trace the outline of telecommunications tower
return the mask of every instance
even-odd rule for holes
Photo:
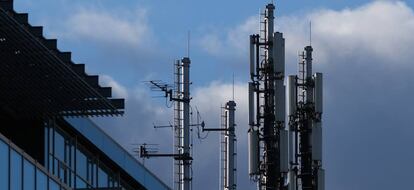
[[[249,82],[249,129],[248,133],[249,145],[249,173],[252,179],[257,181],[259,190],[278,190],[287,189],[286,180],[289,172],[288,153],[288,133],[285,129],[285,88],[284,84],[285,66],[285,47],[283,34],[278,32],[274,32],[274,12],[275,6],[269,3],[266,7],[265,12],[261,14],[262,19],[261,24],[261,34],[250,35],[250,72],[251,82]]]
[[[249,82],[249,128],[248,132],[249,158],[249,173],[252,179],[257,182],[259,190],[324,190],[324,171],[322,167],[322,73],[312,74],[312,54],[313,48],[309,46],[305,47],[305,52],[301,54],[302,61],[300,63],[299,76],[288,76],[288,130],[286,130],[285,121],[286,114],[285,95],[286,90],[284,85],[285,73],[285,43],[282,33],[274,32],[274,4],[268,4],[262,16],[260,35],[250,35],[250,72],[251,82]]]
[[[306,46],[303,53],[300,56],[301,60],[299,63],[299,74],[289,76],[287,81],[288,91],[288,106],[289,128],[290,169],[289,182],[289,190],[324,190],[324,170],[322,167],[322,110],[323,105],[322,92],[322,73],[312,73],[312,54],[313,48],[310,46]]]
[[[236,140],[237,142],[235,131],[236,124],[235,123],[235,112],[236,104],[234,100],[228,101],[223,109],[221,117],[222,117],[221,124],[221,128],[202,128],[203,131],[217,131],[221,133],[220,140],[221,138],[220,147],[220,168],[221,166],[220,175],[220,190],[237,190],[237,179],[236,170],[237,172],[236,165],[237,167],[236,160],[237,153]]]
[[[178,60],[175,64],[175,83],[173,88],[166,84],[164,84],[158,81],[150,81],[152,89],[164,92],[167,99],[168,97],[170,101],[174,102],[174,125],[169,126],[174,128],[175,140],[174,144],[175,148],[174,147],[175,152],[172,154],[154,154],[147,151],[145,146],[141,146],[140,156],[144,158],[157,157],[173,157],[175,161],[174,176],[174,190],[192,190],[192,151],[191,152],[192,145],[190,142],[190,127],[199,125],[201,124],[190,124],[190,103],[191,99],[190,94],[190,66],[191,60],[187,57],[182,58],[184,59]],[[204,122],[200,125],[204,126]]]

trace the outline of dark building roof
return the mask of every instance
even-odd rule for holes
[[[122,177],[127,176],[124,180],[134,179],[129,184],[139,183],[139,189],[171,190],[168,186],[135,159],[124,149],[105,133],[88,118],[76,118],[72,116],[94,116],[121,115],[124,111],[124,99],[112,99],[111,87],[101,87],[98,82],[98,76],[85,74],[85,64],[75,64],[71,59],[71,53],[57,50],[57,39],[46,39],[43,35],[43,27],[37,26],[31,26],[28,22],[28,14],[15,12],[13,8],[13,0],[0,0],[0,120],[7,126],[0,128],[0,139],[11,144],[12,141],[1,135],[5,134],[15,143],[25,151],[39,163],[49,163],[44,156],[48,148],[44,147],[45,139],[45,134],[49,138],[49,133],[44,132],[45,121],[52,118],[59,117],[58,121],[65,121],[61,127],[67,132],[73,132],[76,144],[78,141],[91,152],[100,156],[99,160],[111,167],[121,170]],[[55,130],[56,126],[47,126]],[[31,134],[29,138],[25,136]]]
[[[74,64],[71,59],[71,52],[62,52],[57,49],[57,39],[46,39],[43,35],[43,27],[39,26],[31,26],[28,22],[28,13],[16,13],[13,9],[13,0],[0,0],[0,109],[8,112],[17,117],[39,117],[43,118],[47,117],[64,116],[95,116],[118,115],[123,114],[124,108],[124,99],[115,99],[111,98],[112,94],[110,87],[100,87],[97,75],[89,75],[85,73],[85,64]]]

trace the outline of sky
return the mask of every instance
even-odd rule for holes
[[[233,73],[235,77],[235,92],[238,147],[238,189],[255,189],[255,185],[249,181],[247,173],[247,120],[248,36],[258,32],[259,13],[269,1],[224,1],[214,0],[206,1],[116,0],[15,0],[15,9],[21,12],[28,12],[31,25],[44,25],[45,37],[58,39],[58,47],[63,51],[72,51],[72,59],[78,63],[86,63],[87,74],[100,74],[100,83],[105,86],[112,86],[116,97],[126,98],[126,113],[124,117],[94,119],[98,124],[126,149],[131,151],[136,143],[156,143],[161,153],[172,152],[172,129],[154,129],[152,124],[165,125],[172,120],[172,110],[166,107],[165,99],[155,97],[161,95],[150,91],[145,81],[154,80],[173,81],[173,61],[187,55],[187,43],[190,39],[192,106],[193,110],[198,110],[209,128],[220,126],[220,106],[231,99]],[[314,48],[314,70],[324,73],[323,154],[323,164],[326,171],[326,189],[343,190],[347,189],[366,190],[411,189],[414,153],[411,146],[414,142],[414,128],[412,120],[414,100],[409,97],[413,94],[414,48],[414,1],[320,0],[296,0],[292,1],[276,1],[276,29],[284,34],[286,41],[286,75],[295,74],[297,69],[298,54],[309,42],[308,22],[312,20],[312,44]],[[218,156],[219,138],[217,134],[210,133],[204,141],[197,138],[197,129],[194,127],[194,138],[193,187],[198,190],[217,189],[219,176]],[[172,187],[172,159],[152,159],[145,161],[145,165]]]

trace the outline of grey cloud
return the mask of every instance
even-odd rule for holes
[[[411,186],[410,182],[411,172],[414,168],[410,161],[414,159],[410,145],[414,143],[412,123],[411,118],[414,113],[411,108],[414,102],[410,96],[414,92],[412,88],[414,67],[411,63],[414,57],[410,52],[413,48],[414,19],[412,8],[401,2],[380,1],[371,3],[354,9],[346,9],[338,11],[328,10],[319,10],[300,16],[290,16],[281,18],[279,24],[286,37],[288,73],[295,73],[297,51],[307,43],[308,20],[313,19],[313,43],[315,50],[315,71],[325,73],[324,151],[324,165],[327,171],[327,189],[343,190],[348,189],[407,189]],[[171,118],[169,113],[158,113],[162,108],[151,103],[146,93],[132,95],[129,89],[127,106],[129,115],[111,124],[103,122],[104,126],[125,145],[136,139],[145,141],[157,139],[160,144],[172,144],[162,138],[172,138],[170,131],[155,132],[149,127],[153,121]],[[218,178],[218,136],[210,134],[209,138],[201,143],[195,138],[194,187],[201,190],[215,189]],[[193,106],[197,105],[208,125],[212,127],[219,125],[219,105],[231,97],[231,84],[213,82],[206,86],[196,88],[193,95]],[[239,187],[249,189],[255,187],[247,180],[246,169],[246,142],[245,138],[246,110],[245,88],[242,83],[236,83],[237,106],[239,146]],[[228,46],[235,47],[220,49],[225,57],[229,55],[244,60],[247,56],[234,53],[238,48],[247,48],[249,30],[235,30],[243,26],[228,30],[228,33],[240,31],[240,35],[231,35],[246,42],[246,47],[238,44],[230,44],[233,40],[225,39],[226,44],[218,44],[218,48]],[[161,160],[162,166],[149,165],[155,172],[168,182],[171,178],[169,161]],[[116,125],[118,129],[108,128]],[[148,164],[157,162],[150,160]],[[252,31],[257,29],[252,25]],[[213,42],[210,48],[216,46]]]
[[[167,124],[170,120],[170,112],[163,107],[165,106],[158,103],[157,99],[152,98],[151,93],[147,90],[147,86],[143,85],[136,86],[135,88],[129,89],[124,86],[110,77],[106,76],[102,82],[102,84],[108,84],[112,86],[114,94],[119,97],[124,96],[126,103],[125,114],[123,117],[111,118],[101,118],[95,119],[95,122],[118,142],[128,151],[133,154],[152,171],[165,182],[168,184],[172,184],[172,160],[163,158],[147,160],[144,161],[139,158],[138,153],[132,151],[140,146],[139,145],[144,143],[157,145],[151,145],[152,148],[156,148],[159,152],[166,153],[171,153],[173,149],[171,145],[173,141],[171,129],[154,129],[153,124],[162,125]]]
[[[315,49],[315,71],[324,73],[325,79],[324,148],[324,164],[327,171],[326,183],[328,189],[380,189],[406,189],[411,187],[410,178],[414,165],[409,163],[414,157],[409,145],[414,144],[411,116],[413,112],[411,106],[414,102],[409,96],[414,92],[411,87],[414,82],[412,75],[414,67],[411,63],[414,57],[411,51],[414,47],[414,18],[413,9],[401,1],[377,1],[353,9],[335,10],[319,10],[298,16],[293,15],[283,17],[278,20],[279,28],[285,35],[287,52],[287,67],[288,73],[296,73],[297,53],[303,46],[308,44],[308,35],[309,19],[313,24],[313,45]],[[239,41],[245,41],[247,50],[248,35]],[[244,187],[248,182],[239,180],[240,185]],[[230,52],[232,57],[238,54]],[[249,69],[246,64],[245,70]]]

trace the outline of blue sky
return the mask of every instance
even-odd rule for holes
[[[16,10],[28,13],[31,24],[45,26],[45,36],[58,39],[58,45],[61,50],[73,52],[72,57],[75,62],[87,64],[87,72],[101,75],[101,82],[114,87],[115,95],[127,99],[127,114],[121,118],[95,120],[127,149],[131,151],[133,143],[158,143],[162,152],[171,151],[171,130],[154,130],[151,123],[164,124],[172,119],[171,112],[164,105],[163,99],[151,98],[156,94],[149,92],[148,88],[142,81],[157,79],[172,81],[172,61],[186,55],[187,31],[191,30],[192,88],[193,106],[199,109],[208,126],[214,127],[219,125],[219,107],[231,97],[231,80],[234,72],[238,123],[237,129],[239,158],[238,181],[241,189],[254,189],[247,176],[246,155],[247,107],[246,96],[248,35],[257,32],[258,13],[268,1],[180,1],[140,0],[136,1],[120,0],[115,1],[103,0],[15,0]],[[363,190],[410,189],[414,155],[410,145],[414,144],[412,119],[414,100],[409,96],[414,92],[412,88],[414,67],[412,63],[414,44],[414,1],[391,1],[300,0],[296,1],[276,1],[277,29],[285,34],[286,42],[287,74],[294,74],[296,70],[297,54],[308,42],[308,21],[313,20],[313,44],[315,51],[315,70],[324,73],[325,81],[324,144],[324,163],[327,189],[343,190],[348,189]],[[194,139],[194,186],[201,190],[217,189],[218,183],[218,135],[209,134],[209,139],[202,141]],[[146,160],[146,165],[171,185],[172,160]]]

